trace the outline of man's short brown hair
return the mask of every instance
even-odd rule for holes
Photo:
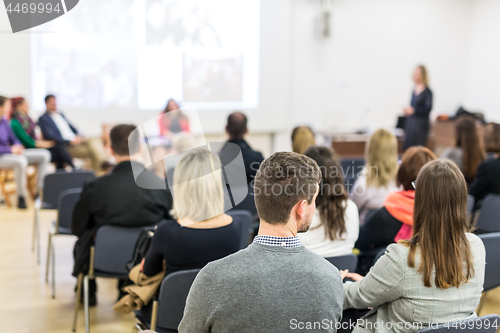
[[[409,148],[405,151],[402,157],[400,166],[397,175],[397,186],[402,186],[405,191],[414,190],[412,182],[416,181],[418,175],[422,167],[427,163],[431,161],[436,159],[435,154],[429,149],[425,147],[421,146],[417,146]]]
[[[135,131],[136,127],[135,125],[124,124],[120,124],[115,126],[111,129],[110,134],[111,147],[116,154],[122,156],[127,156],[136,154],[139,150],[139,135],[138,131]],[[135,143],[129,148],[129,135],[132,143],[133,142]]]
[[[306,156],[290,152],[277,152],[262,162],[256,176],[254,185],[255,201],[258,214],[261,219],[271,224],[286,224],[289,219],[291,210],[295,204],[302,200],[306,200],[310,205],[318,189],[318,184],[321,179],[321,172],[316,162],[312,159]]]

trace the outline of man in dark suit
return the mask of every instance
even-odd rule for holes
[[[135,125],[117,125],[110,131],[111,150],[117,164],[112,172],[85,185],[78,202],[74,208],[72,222],[72,232],[80,238],[75,246],[75,265],[73,275],[77,276],[88,271],[89,252],[93,242],[93,236],[98,227],[105,225],[113,225],[129,227],[148,226],[156,224],[165,219],[171,219],[169,212],[172,207],[172,199],[169,193],[165,188],[165,183],[152,172],[148,170],[137,160],[140,153],[140,145]],[[95,304],[95,284],[90,287],[90,303]],[[137,143],[129,147],[129,135],[131,142]]]
[[[226,131],[229,136],[228,142],[236,145],[240,148],[244,163],[247,179],[247,183],[249,183],[253,180],[260,165],[264,159],[262,154],[258,151],[253,150],[244,139],[244,136],[248,133],[247,122],[247,118],[242,112],[234,112],[228,116]],[[219,154],[223,165],[226,165],[231,159],[230,146],[226,144],[221,150]]]
[[[42,132],[43,138],[47,140],[55,141],[59,152],[61,147],[66,149],[69,154],[73,157],[80,158],[89,158],[93,168],[96,172],[101,170],[101,165],[104,160],[102,149],[102,144],[97,140],[87,139],[82,136],[78,131],[57,108],[56,96],[52,95],[45,96],[46,112],[39,118],[38,123]],[[63,148],[63,153],[65,152]]]
[[[234,112],[228,116],[226,131],[229,135],[229,139],[219,153],[222,165],[226,166],[234,160],[240,151],[243,159],[247,181],[247,188],[227,188],[233,194],[240,191],[248,191],[249,194],[239,203],[235,203],[234,210],[248,210],[252,215],[256,216],[257,212],[253,194],[253,181],[260,166],[264,159],[262,154],[258,151],[253,150],[243,138],[248,133],[247,122],[247,118],[242,112]],[[229,169],[225,169],[225,172],[232,171],[238,173],[240,172],[236,165]]]

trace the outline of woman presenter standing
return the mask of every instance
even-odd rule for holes
[[[426,146],[429,132],[430,124],[429,116],[432,108],[433,95],[428,86],[428,76],[426,67],[421,65],[415,69],[413,76],[413,80],[415,84],[415,88],[412,94],[410,106],[404,109],[404,113],[406,117],[404,126],[405,132],[405,137],[404,148],[405,150],[413,146]]]

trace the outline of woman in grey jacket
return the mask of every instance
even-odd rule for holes
[[[357,282],[344,284],[344,309],[361,309],[372,308],[357,324],[354,332],[413,332],[428,326],[476,316],[475,310],[479,303],[484,282],[485,252],[483,243],[478,237],[468,232],[466,216],[467,187],[463,174],[453,162],[445,160],[437,160],[428,163],[422,168],[415,184],[416,191],[415,200],[413,234],[411,239],[390,245],[365,278],[357,274],[343,272],[343,276],[349,277]]]

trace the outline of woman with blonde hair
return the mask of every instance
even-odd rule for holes
[[[310,127],[306,126],[298,126],[293,129],[291,137],[292,141],[292,150],[297,153],[302,154],[311,146],[316,145],[314,133]]]
[[[366,155],[367,160],[365,169],[362,175],[358,178],[354,184],[350,197],[356,204],[360,213],[360,224],[364,224],[368,211],[381,208],[388,194],[397,190],[396,179],[396,175],[398,171],[398,145],[396,137],[391,133],[384,129],[378,129],[370,138]]]
[[[480,238],[468,232],[467,211],[467,187],[463,174],[455,164],[446,160],[436,160],[426,164],[419,173],[415,185],[415,201],[413,213],[414,225],[411,238],[389,246],[384,254],[364,278],[356,273],[341,272],[341,276],[350,278],[357,282],[344,286],[344,309],[362,309],[373,308],[362,319],[352,332],[375,332],[377,327],[385,327],[387,332],[414,332],[420,329],[452,321],[476,317],[475,311],[479,303],[483,287],[485,268],[485,248]]]
[[[414,71],[413,75],[413,79],[415,86],[412,95],[410,104],[411,105],[404,109],[404,114],[406,117],[404,123],[405,137],[404,148],[405,150],[413,146],[427,146],[427,142],[430,126],[430,120],[429,118],[433,103],[433,94],[429,87],[429,83],[428,72],[425,66],[419,64]]]
[[[163,262],[166,262],[166,275],[179,270],[203,268],[208,262],[222,258],[240,250],[241,232],[245,232],[241,227],[241,221],[236,217],[232,217],[224,213],[224,199],[220,160],[218,156],[204,149],[194,149],[185,155],[179,162],[175,168],[174,175],[174,184],[169,184],[173,194],[173,207],[171,214],[176,219],[165,221],[158,225],[150,247],[143,262],[143,273],[148,276],[154,276],[163,269]]]

